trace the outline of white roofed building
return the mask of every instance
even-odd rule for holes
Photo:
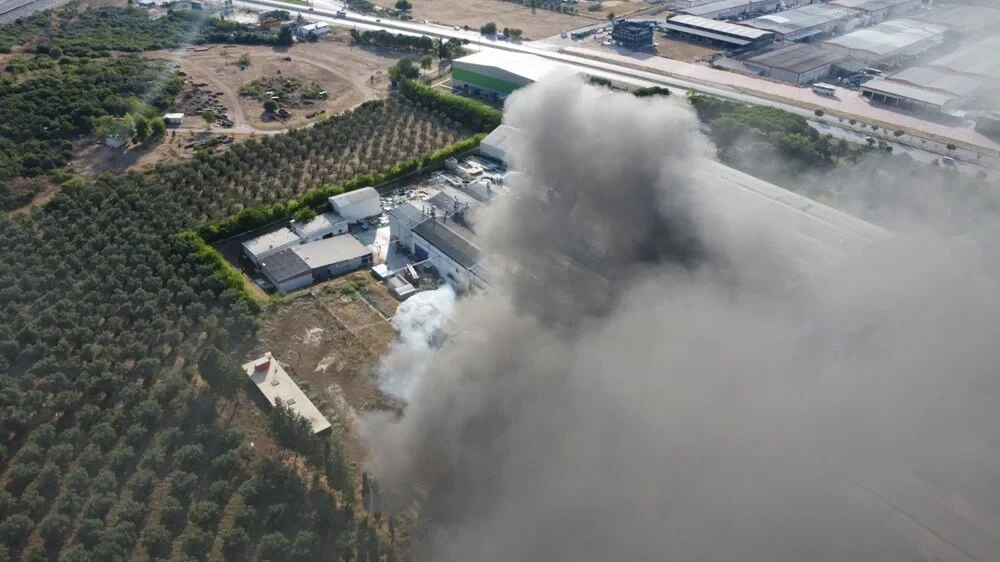
[[[244,255],[257,267],[260,267],[262,260],[267,257],[281,251],[299,244],[300,242],[300,237],[290,229],[286,227],[247,241],[243,242],[242,246]]]
[[[840,49],[853,59],[866,64],[879,63],[893,64],[901,58],[919,54],[941,43],[944,35],[948,30],[944,27],[914,20],[902,20],[887,21],[869,28],[860,29],[846,35],[825,41],[823,45]]]
[[[479,151],[482,155],[499,161],[509,166],[511,161],[517,130],[507,125],[501,124],[482,140],[479,147]]]
[[[330,429],[331,424],[272,355],[269,351],[263,357],[247,363],[242,366],[247,375],[273,408],[280,402],[310,423],[314,435]]]
[[[338,214],[334,212],[329,212],[318,215],[306,223],[300,223],[296,221],[291,221],[291,230],[300,237],[300,243],[303,244],[328,238],[348,232],[348,221]]]
[[[372,187],[366,187],[328,198],[331,209],[349,223],[354,223],[378,215],[382,212],[380,197],[377,191]]]
[[[504,96],[518,89],[534,83],[561,66],[534,55],[503,51],[482,51],[455,60],[452,67],[452,84],[454,89],[463,90],[477,90]]]

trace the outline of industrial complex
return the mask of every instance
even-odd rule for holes
[[[453,88],[457,90],[478,91],[504,97],[517,89],[534,83],[557,68],[555,64],[539,57],[517,53],[501,51],[482,51],[454,61],[451,75]]]

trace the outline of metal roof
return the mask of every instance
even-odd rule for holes
[[[730,23],[691,15],[678,15],[667,20],[666,27],[670,28],[671,24],[683,24],[677,29],[683,31],[688,31],[692,28],[695,28],[726,35],[734,35],[738,37],[747,39],[754,40],[766,35],[770,35],[771,32],[740,25]]]
[[[406,226],[411,228],[428,218],[421,208],[411,201],[407,201],[389,211],[388,214],[392,217],[396,218]]]
[[[357,259],[372,253],[370,249],[350,234],[343,234],[294,247],[290,249],[306,264],[309,269],[314,269],[326,267],[336,264]]]
[[[831,0],[828,4],[844,7],[857,9],[869,12],[874,12],[887,9],[900,4],[911,2],[913,0]]]
[[[514,147],[515,142],[519,133],[516,129],[508,125],[501,124],[491,132],[481,141],[480,146],[485,145],[489,147],[493,147],[501,151],[506,155],[511,153]]]
[[[852,50],[856,50],[868,52],[878,55],[888,55],[928,40],[934,39],[944,34],[947,30],[943,27],[913,20],[902,19],[885,22],[869,28],[862,29],[824,42],[828,44],[835,45]]]
[[[973,75],[991,79],[1000,79],[1000,57],[996,56],[1000,48],[1000,37],[993,37],[982,41],[968,45],[929,63],[928,66],[939,68],[948,72]]]
[[[492,67],[526,79],[535,82],[560,67],[556,64],[538,56],[516,52],[495,50],[489,50],[475,53],[455,60],[453,65],[459,68],[466,65]]]
[[[982,81],[971,77],[947,73],[937,69],[925,67],[912,67],[890,76],[888,80],[910,84],[922,88],[941,91],[959,96],[966,96],[973,93],[984,85]]]
[[[721,0],[699,5],[679,10],[682,14],[688,14],[696,16],[703,16],[719,12],[742,8],[749,12],[762,5],[772,5],[777,4],[777,0]]]
[[[286,227],[247,241],[243,243],[245,249],[253,255],[257,256],[272,249],[299,242],[299,236]]]
[[[331,204],[335,202],[341,207],[370,199],[378,199],[380,194],[372,187],[365,187],[332,197],[330,199]]]
[[[259,359],[246,363],[242,367],[251,380],[273,407],[280,401],[287,407],[308,421],[314,434],[321,432],[331,427],[330,423],[274,358],[269,353]]]
[[[483,256],[479,249],[437,220],[426,220],[415,227],[412,232],[418,235],[464,268],[471,269]]]
[[[821,4],[813,4],[748,20],[742,23],[745,25],[782,34],[789,34],[839,21],[847,20],[860,14],[857,10]]]
[[[306,236],[316,232],[332,229],[339,224],[347,220],[335,212],[328,212],[316,216],[307,223],[297,225],[299,230]]]
[[[935,106],[942,107],[956,98],[951,95],[935,92],[897,82],[884,79],[873,79],[861,85],[862,91],[866,90],[899,98],[912,100]]]
[[[795,44],[750,58],[744,62],[784,70],[800,74],[819,68],[836,63],[846,59],[847,55],[839,51],[808,44]]]
[[[307,273],[312,269],[291,247],[264,258],[261,268],[269,279],[276,284],[295,278]]]
[[[995,26],[1000,22],[1000,10],[977,6],[955,5],[949,5],[927,10],[923,10],[913,15],[908,16],[909,18],[938,24],[962,30],[980,30]]]

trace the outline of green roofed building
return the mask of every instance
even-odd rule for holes
[[[532,84],[558,68],[558,64],[533,55],[501,51],[483,51],[455,60],[452,67],[452,89],[491,94],[503,97],[520,88]]]

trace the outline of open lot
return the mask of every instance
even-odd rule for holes
[[[592,19],[573,15],[556,13],[550,10],[537,9],[533,15],[530,9],[518,3],[504,0],[420,0],[413,3],[412,18],[418,21],[426,20],[436,23],[477,29],[487,22],[495,22],[500,29],[507,27],[522,29],[524,39],[538,39],[594,23]],[[390,8],[395,4],[394,0],[376,0],[375,4]],[[582,2],[577,9],[586,10]]]
[[[317,117],[307,118],[307,114],[325,110],[326,115],[335,115],[368,100],[384,96],[388,79],[386,71],[401,55],[389,52],[351,47],[346,30],[336,30],[316,43],[301,43],[292,48],[261,46],[211,46],[192,48],[173,53],[169,59],[180,67],[192,81],[206,84],[208,89],[221,93],[217,99],[229,112],[234,132],[251,132],[245,129],[276,130],[299,126],[315,121]],[[305,83],[315,83],[328,92],[327,100],[316,100],[310,107],[292,110],[292,116],[283,122],[266,117],[259,101],[239,95],[240,86],[258,79],[275,77],[295,78]],[[197,127],[205,124],[194,117],[185,121],[185,127]],[[242,69],[238,62],[243,55],[249,56],[250,64]]]
[[[661,35],[657,35],[654,40],[657,43],[656,48],[656,53],[660,56],[676,60],[687,62],[694,62],[706,57],[716,52],[715,50],[701,45],[666,38]]]

